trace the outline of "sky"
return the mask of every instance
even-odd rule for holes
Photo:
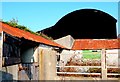
[[[93,9],[97,9],[105,12],[109,14],[114,17],[114,18],[118,20],[118,2],[11,2],[7,1],[9,2],[4,2],[0,3],[1,6],[2,4],[2,13],[1,17],[4,21],[8,21],[12,19],[13,18],[17,19],[18,20],[18,24],[26,26],[33,31],[35,31],[35,32],[52,26],[59,20],[64,16],[71,12],[75,11],[76,10],[88,8]],[[117,28],[117,30],[119,33],[120,35],[120,33]],[[117,26],[118,28],[118,24],[117,22]]]

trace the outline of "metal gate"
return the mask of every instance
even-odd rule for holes
[[[114,61],[111,60],[116,59],[117,62],[119,60],[117,56],[118,54],[119,56],[118,51],[119,50],[108,50],[102,49],[100,52],[100,58],[99,60],[101,61],[97,62],[96,61],[92,62],[93,60],[93,59],[89,61],[87,59],[88,63],[84,62],[83,60],[79,61],[76,59],[75,61],[75,55],[76,57],[77,58],[76,54],[72,54],[74,55],[72,56],[71,57],[67,62],[68,64],[65,63],[65,61],[61,60],[63,61],[58,61],[58,65],[56,66],[57,70],[56,71],[57,75],[62,76],[81,76],[79,75],[91,77],[92,76],[100,77],[101,79],[105,80],[110,77],[111,79],[111,77],[114,78],[119,78],[120,76],[120,70],[119,66],[120,66],[118,62],[114,65],[113,66],[114,62],[113,64]],[[93,56],[95,56],[95,53],[97,52],[92,53]],[[82,66],[81,64],[80,61],[81,62],[83,62]],[[91,53],[87,53],[88,55]],[[70,56],[68,55],[64,57]],[[64,53],[63,57],[65,55]],[[113,61],[111,62],[108,61]]]

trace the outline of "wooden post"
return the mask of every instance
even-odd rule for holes
[[[1,36],[0,47],[0,82],[2,82],[2,63],[3,63],[2,59],[3,53],[3,35],[4,37],[3,32],[2,30]],[[0,26],[1,26],[1,25],[0,24]]]
[[[102,73],[101,71],[102,80],[106,80],[107,78],[107,73],[106,60],[106,54],[105,49],[102,49],[101,56],[101,61],[102,71],[101,69]]]
[[[39,47],[39,73],[38,77],[39,75],[39,80],[44,80],[43,70],[44,72],[43,68],[44,70],[43,65],[43,59],[44,61],[43,56],[43,49],[40,49]]]

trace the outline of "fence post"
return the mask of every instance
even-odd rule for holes
[[[44,76],[43,71],[44,71],[43,60],[44,60],[43,55],[43,49],[39,48],[39,73],[38,77],[39,75],[39,80],[44,80]]]
[[[3,60],[2,62],[3,58],[2,60],[3,54],[3,38],[4,34],[3,36],[3,30],[1,34],[0,37],[1,35],[0,47],[0,82],[2,82],[2,68]],[[0,24],[0,26],[1,26],[1,25]]]
[[[101,71],[103,72],[101,72],[102,80],[106,80],[107,78],[107,73],[106,60],[106,50],[104,49],[102,49],[101,56],[101,65],[102,67],[101,68],[103,69]]]

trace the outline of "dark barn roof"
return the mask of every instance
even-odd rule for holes
[[[93,9],[80,9],[82,10],[77,10],[68,14],[63,17],[53,26],[40,31],[38,32],[41,32],[53,38],[53,39],[57,39],[67,35],[71,35],[73,38],[78,39],[113,39],[117,38],[116,28],[116,24],[117,20],[110,15],[102,11]]]

